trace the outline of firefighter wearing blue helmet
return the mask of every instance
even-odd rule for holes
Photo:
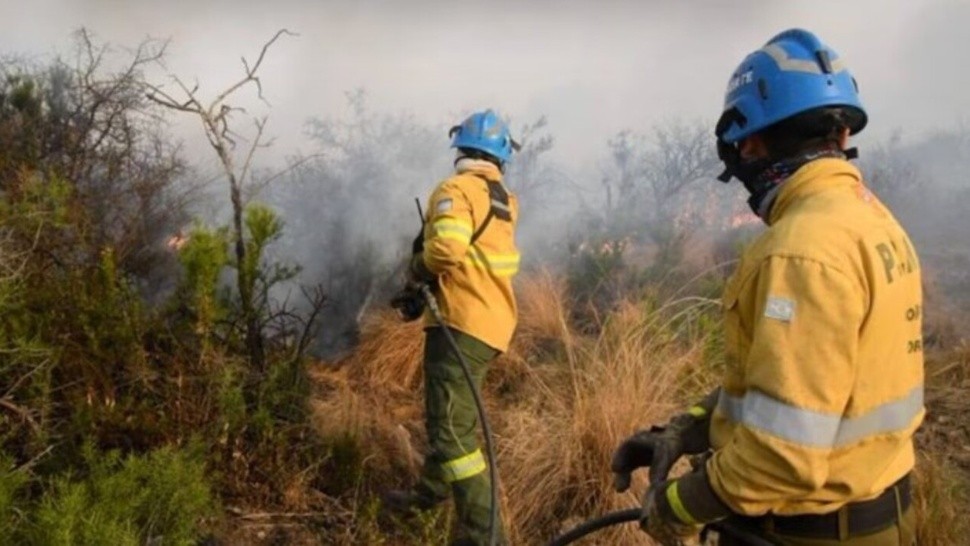
[[[822,156],[855,158],[855,150],[846,150],[840,141],[845,129],[849,135],[859,133],[867,124],[867,115],[860,101],[857,83],[839,56],[810,32],[794,29],[779,34],[760,49],[747,56],[730,78],[723,113],[715,129],[719,157],[727,166],[720,179],[725,182],[737,177],[751,194],[748,205],[765,221],[780,181],[809,160]],[[771,147],[762,153],[743,155],[743,145],[755,146],[755,142]]]
[[[453,127],[450,132],[452,139],[451,147],[458,149],[461,155],[480,153],[497,160],[498,166],[502,167],[510,159],[514,149],[518,146],[512,138],[505,122],[492,110],[487,110],[472,115],[465,119],[461,125]]]
[[[911,546],[916,543],[910,476],[914,463],[913,435],[924,417],[920,311],[922,304],[920,269],[912,243],[886,207],[866,188],[860,171],[848,161],[855,153],[846,147],[849,136],[863,130],[868,119],[855,82],[841,57],[809,31],[794,29],[783,32],[746,57],[729,80],[724,109],[715,131],[719,156],[726,166],[720,180],[740,179],[748,191],[750,207],[769,227],[746,249],[723,294],[726,367],[719,389],[665,426],[639,432],[620,445],[612,460],[619,490],[627,489],[633,469],[649,465],[651,486],[644,500],[642,528],[663,545],[689,544],[704,524],[725,518],[777,545]],[[690,474],[668,480],[669,467],[683,454],[708,454]],[[721,544],[737,544],[722,536]]]
[[[455,172],[437,185],[428,201],[423,230],[414,243],[409,277],[412,283],[428,283],[439,305],[445,327],[449,329],[470,370],[475,386],[479,389],[491,361],[500,353],[507,350],[516,324],[517,312],[512,280],[519,267],[519,253],[513,239],[519,211],[516,196],[503,185],[504,169],[517,145],[512,139],[504,121],[491,109],[473,114],[450,130],[451,147],[456,149]],[[497,544],[505,544],[501,525],[491,530],[492,488],[485,459],[476,434],[478,423],[473,393],[439,323],[427,312],[423,368],[425,379],[425,424],[431,451],[426,459],[420,480],[414,488],[389,492],[384,499],[389,508],[399,511],[431,508],[453,496],[457,513],[455,545],[487,545],[494,534]]]

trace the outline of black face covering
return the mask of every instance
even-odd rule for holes
[[[857,155],[855,149],[842,151],[836,146],[803,152],[793,157],[780,160],[765,158],[753,160],[742,160],[737,146],[718,140],[718,155],[725,164],[725,171],[717,178],[723,182],[728,182],[732,177],[740,179],[750,195],[748,203],[752,211],[767,223],[772,204],[782,184],[800,168],[811,161],[822,158],[853,158]]]
[[[843,128],[861,128],[857,113],[850,109],[841,108],[812,110],[786,120],[787,129],[797,134],[804,134],[807,139],[820,139],[823,143],[818,148],[781,159],[764,158],[753,160],[742,159],[738,145],[725,142],[722,138],[734,124],[743,129],[749,121],[737,107],[724,111],[715,128],[718,155],[726,168],[717,179],[725,183],[737,177],[744,185],[750,195],[748,203],[752,210],[767,223],[771,207],[782,183],[803,165],[816,159],[827,157],[853,159],[859,156],[855,148],[842,150],[837,143],[836,137]],[[863,115],[861,125],[865,124]]]

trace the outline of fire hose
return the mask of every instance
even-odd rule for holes
[[[565,546],[599,530],[615,525],[640,521],[642,517],[642,508],[631,508],[610,513],[587,521],[577,526],[565,533],[553,539],[547,546]],[[744,544],[751,546],[775,546],[773,543],[725,521],[712,523],[706,526],[701,534],[705,536],[708,531],[714,531],[721,535],[727,536],[739,540]]]
[[[437,324],[441,328],[450,347],[459,362],[463,375],[469,386],[482,428],[486,452],[488,473],[490,482],[489,546],[496,546],[499,526],[498,517],[498,492],[499,482],[493,438],[480,392],[472,377],[470,369],[451,331],[446,325],[435,297],[429,285],[422,283],[419,290]],[[586,521],[550,542],[548,546],[564,546],[601,529],[615,525],[641,520],[642,511],[638,507],[609,513],[603,516]],[[738,539],[752,546],[772,546],[771,542],[724,522],[717,522],[706,526],[703,534],[710,530]],[[392,304],[400,310],[405,317],[417,318],[421,313],[413,298],[405,295]],[[423,224],[424,218],[418,201],[418,210]]]
[[[452,333],[445,323],[436,299],[427,284],[421,284],[420,292],[458,361],[471,391],[483,432],[491,490],[489,525],[489,546],[496,546],[498,533],[498,475],[492,433],[485,411],[481,395],[472,377],[470,369]],[[632,508],[616,511],[587,521],[551,541],[548,546],[566,546],[590,534],[610,526],[639,521],[642,515],[641,508]],[[745,544],[753,546],[773,546],[772,543],[745,530],[732,525],[727,522],[715,522],[705,527],[703,535],[709,530],[740,540]]]
[[[444,333],[447,341],[458,360],[464,376],[471,391],[483,432],[489,477],[491,484],[491,491],[489,525],[489,546],[497,546],[497,541],[499,524],[498,519],[498,475],[492,435],[489,423],[487,419],[481,395],[472,377],[470,369],[451,331],[446,325],[439,309],[437,301],[430,288],[427,284],[421,284],[420,290],[435,320]]]
[[[483,432],[491,490],[489,529],[489,546],[497,545],[498,513],[498,475],[492,435],[480,393],[472,377],[467,363],[452,333],[446,326],[435,298],[428,285],[422,283],[420,290],[435,320],[443,332],[462,369],[463,374],[471,391]],[[609,513],[603,516],[586,521],[550,542],[548,546],[564,546],[597,531],[611,526],[641,520],[642,511],[639,507]],[[772,546],[772,543],[749,532],[724,522],[715,522],[705,527],[705,532],[709,529],[726,536],[730,536],[752,546]]]

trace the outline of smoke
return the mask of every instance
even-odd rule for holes
[[[389,292],[401,286],[412,241],[422,226],[415,198],[424,207],[431,192],[439,182],[452,174],[454,151],[449,149],[446,127],[423,124],[410,115],[373,109],[364,90],[347,94],[347,109],[341,117],[309,118],[305,131],[313,145],[309,155],[291,159],[297,166],[282,183],[271,186],[262,197],[278,208],[285,219],[287,235],[277,256],[302,265],[299,284],[321,284],[331,296],[328,312],[324,318],[318,350],[330,353],[353,346],[362,314],[374,306],[385,305]],[[575,209],[576,202],[563,192],[558,172],[542,157],[554,146],[552,137],[544,133],[546,122],[542,119],[521,125],[516,137],[524,141],[524,147],[507,172],[507,183],[528,213],[520,224],[519,243],[528,257],[534,248],[536,258],[555,254],[548,235],[562,214]]]
[[[970,16],[970,4],[952,1],[862,0],[848,4],[831,0],[800,4],[756,0],[733,2],[562,1],[469,3],[427,0],[405,3],[384,1],[274,2],[240,1],[129,3],[89,0],[4,5],[18,18],[0,18],[0,52],[37,56],[64,54],[71,32],[81,25],[117,47],[131,47],[148,35],[171,38],[167,62],[150,77],[160,82],[170,73],[199,84],[204,97],[242,76],[241,54],[252,60],[265,40],[284,27],[301,34],[281,41],[270,50],[260,73],[265,104],[251,92],[239,104],[249,115],[268,114],[267,136],[276,137],[274,147],[260,150],[261,171],[273,173],[297,165],[257,196],[278,208],[287,225],[275,255],[302,265],[301,284],[322,284],[332,297],[320,347],[337,348],[351,345],[360,313],[383,303],[384,293],[400,280],[400,267],[419,226],[413,198],[425,199],[435,184],[452,171],[446,129],[471,111],[491,106],[504,114],[526,147],[509,169],[508,180],[523,206],[519,238],[527,268],[563,260],[580,240],[633,232],[647,242],[666,235],[643,228],[664,221],[686,223],[697,214],[734,218],[745,205],[739,188],[711,181],[710,148],[697,151],[702,168],[683,191],[665,196],[664,160],[676,156],[670,145],[709,139],[710,123],[675,121],[717,118],[727,77],[742,57],[780,30],[796,26],[815,30],[844,56],[859,82],[871,122],[860,139],[863,172],[913,235],[926,263],[952,273],[969,269],[947,261],[967,237],[968,129],[957,121],[970,113],[970,71],[964,53],[970,46],[964,23]],[[171,115],[172,128],[194,163],[210,166],[214,160],[193,119]],[[214,180],[210,199],[196,209],[222,213],[225,196],[221,181]]]
[[[862,0],[849,3],[827,0],[802,4],[755,0],[732,2],[585,1],[491,2],[487,5],[429,0],[401,3],[382,1],[234,1],[127,3],[98,0],[18,3],[0,2],[18,17],[0,18],[0,51],[40,55],[66,52],[71,32],[83,24],[102,40],[124,47],[136,44],[147,35],[171,39],[166,67],[158,74],[177,73],[187,82],[198,81],[203,91],[220,89],[241,75],[240,55],[253,59],[263,42],[283,27],[301,34],[281,42],[268,54],[262,74],[264,96],[272,106],[268,134],[277,137],[276,145],[263,156],[277,162],[314,146],[302,129],[306,117],[337,117],[344,107],[344,92],[359,86],[368,89],[372,103],[389,112],[409,112],[430,126],[444,126],[463,112],[491,106],[521,121],[546,116],[557,145],[549,156],[573,170],[585,169],[600,157],[603,142],[623,129],[646,130],[668,117],[716,119],[728,75],[743,56],[782,29],[797,26],[817,31],[850,61],[872,115],[871,131],[882,140],[899,126],[923,132],[970,108],[963,51],[970,47],[970,36],[961,29],[968,10],[966,3],[948,1]],[[197,127],[185,119],[179,122],[180,135],[189,140],[197,136]],[[252,97],[239,105],[251,110],[261,103]],[[203,147],[194,159],[205,159]]]

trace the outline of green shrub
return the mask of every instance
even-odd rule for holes
[[[5,456],[0,455],[0,545],[15,544],[15,536],[22,521],[22,515],[17,505],[19,497],[28,480],[27,474],[15,469],[11,460]]]
[[[27,535],[26,544],[37,546],[100,546],[108,544],[123,546],[139,546],[138,536],[131,522],[120,519],[111,512],[112,508],[98,503],[92,499],[90,488],[86,483],[73,483],[66,479],[60,479],[53,484],[50,494],[42,500],[35,515],[31,531]]]
[[[217,296],[220,273],[229,261],[228,247],[229,243],[228,229],[213,229],[197,224],[190,233],[179,252],[179,257],[184,271],[183,290],[195,315],[195,332],[203,343],[203,353],[208,347],[214,326],[225,314],[225,307]]]
[[[87,475],[81,480],[77,475],[67,474],[53,479],[33,515],[26,543],[41,546],[65,546],[140,545],[150,540],[161,546],[192,546],[201,538],[200,519],[215,515],[216,503],[207,480],[201,451],[195,446],[185,449],[164,447],[143,456],[130,455],[122,458],[117,451],[99,452],[89,445],[84,450]]]

